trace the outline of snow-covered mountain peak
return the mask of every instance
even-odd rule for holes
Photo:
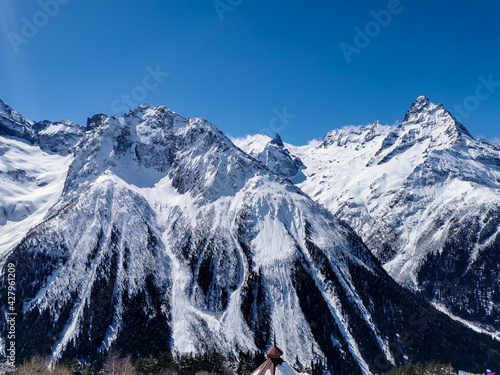
[[[409,112],[418,112],[432,104],[433,104],[429,99],[429,98],[423,95],[417,97],[410,107]]]
[[[143,103],[139,107],[120,117],[105,115],[101,114],[98,116],[104,116],[105,119],[110,118],[117,118],[120,125],[136,126],[138,121],[142,123],[142,128],[159,128],[163,127],[167,129],[171,129],[174,134],[178,136],[183,137],[187,135],[194,130],[198,129],[196,132],[197,136],[210,133],[222,142],[230,146],[234,146],[227,136],[226,136],[216,127],[204,118],[192,117],[187,118],[164,106],[153,106],[147,103]],[[103,121],[99,117],[96,121]]]
[[[445,110],[442,104],[436,104],[430,101],[427,97],[423,96],[419,96],[411,105],[406,113],[403,121],[401,126],[412,124],[429,125],[435,125],[438,123],[438,119],[449,120],[453,120],[453,118],[449,112]]]
[[[410,129],[416,127],[438,131],[443,131],[445,132],[456,141],[461,135],[465,135],[471,138],[472,137],[466,128],[461,124],[444,108],[442,104],[436,104],[432,102],[425,96],[419,96],[412,104],[407,112],[401,125],[401,128]]]
[[[437,301],[462,318],[480,322],[496,332],[500,328],[498,293],[493,297],[493,290],[498,291],[498,249],[500,245],[500,217],[497,210],[500,205],[500,148],[484,141],[474,139],[467,130],[442,105],[434,103],[422,95],[410,107],[402,123],[396,126],[383,126],[377,123],[366,126],[349,126],[329,132],[320,146],[311,148],[289,147],[304,163],[306,180],[297,185],[307,194],[326,206],[332,212],[355,228],[392,277],[402,284],[421,292],[431,301]],[[488,297],[469,298],[470,289]]]
[[[146,119],[147,118],[158,118],[160,119],[166,116],[170,117],[175,116],[183,117],[178,114],[170,109],[164,106],[153,106],[147,103],[143,103],[137,108],[132,110],[127,114],[125,116],[129,115],[138,117]]]
[[[140,187],[151,187],[168,175],[177,191],[182,194],[187,192],[209,200],[228,195],[232,195],[242,187],[246,178],[264,167],[251,159],[233,144],[230,139],[204,118],[186,118],[162,106],[142,106],[120,117],[97,114],[89,119],[86,134],[80,143],[66,182],[66,192],[76,193],[107,171],[119,177],[126,182]]]
[[[387,134],[376,154],[377,158],[373,160],[379,163],[385,163],[394,157],[411,149],[415,153],[425,158],[432,152],[436,150],[448,150],[454,148],[457,144],[464,145],[474,139],[464,126],[457,121],[441,104],[432,103],[427,97],[421,96],[415,100],[406,114],[402,123],[393,130]]]

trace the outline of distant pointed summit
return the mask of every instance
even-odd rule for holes
[[[257,159],[267,166],[274,172],[287,178],[294,178],[298,174],[300,169],[303,165],[299,158],[291,155],[289,151],[285,146],[279,134],[276,134],[274,138],[265,146],[264,150],[257,155]]]
[[[417,105],[424,105],[430,103],[430,102],[429,98],[423,95],[421,95],[413,102],[412,106]]]
[[[279,147],[284,147],[284,145],[280,136],[278,133],[276,133],[274,138],[270,143],[275,145]]]
[[[427,97],[422,95],[417,98],[411,105],[409,109],[406,113],[403,121],[401,127],[406,128],[417,125],[419,127],[423,127],[431,129],[441,129],[449,136],[453,144],[459,139],[461,135],[464,135],[472,138],[472,136],[466,128],[461,123],[456,120],[450,112],[446,110],[442,104],[436,104],[431,101]]]
[[[412,115],[414,115],[419,113],[431,111],[433,109],[438,106],[433,103],[425,96],[421,95],[414,101],[413,102],[408,110],[405,115],[403,122],[409,121],[412,117]],[[442,109],[442,105],[438,105],[441,107]]]

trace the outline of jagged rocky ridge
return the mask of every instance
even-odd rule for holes
[[[303,172],[307,178],[297,186],[354,228],[392,276],[401,284],[415,291],[441,309],[500,336],[500,214],[500,149],[495,145],[476,139],[445,109],[422,96],[416,100],[406,114],[402,123],[396,126],[384,126],[377,123],[367,126],[351,126],[331,131],[321,143],[302,147],[288,146],[292,154],[298,156],[306,166]],[[237,143],[244,149],[259,153],[258,149],[247,139]]]
[[[46,120],[39,122],[34,122],[24,117],[0,100],[0,136],[9,137],[26,141],[30,144],[39,146],[42,151],[67,155],[72,151],[72,146],[74,146],[83,134],[82,127],[68,120],[53,122]]]
[[[272,172],[259,161],[243,152],[215,127],[203,119],[183,117],[165,108],[145,105],[121,117],[100,114],[89,119],[85,133],[75,148],[60,197],[39,225],[34,226],[20,242],[6,253],[6,262],[15,263],[17,272],[18,352],[20,360],[38,352],[49,354],[55,359],[70,357],[93,359],[109,347],[134,356],[157,354],[167,350],[185,352],[266,350],[274,330],[285,354],[305,364],[318,356],[326,359],[331,370],[338,373],[347,368],[352,374],[373,373],[408,360],[421,361],[433,359],[462,366],[474,364],[477,368],[499,363],[500,344],[453,321],[395,283],[353,230],[311,199],[288,180]],[[5,287],[1,287],[0,298],[4,314],[6,310]]]

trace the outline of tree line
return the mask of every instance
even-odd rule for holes
[[[239,358],[232,356],[227,357],[215,352],[200,354],[191,354],[173,355],[168,351],[159,356],[140,357],[134,359],[130,356],[121,357],[117,352],[110,351],[102,362],[89,363],[80,362],[75,359],[66,358],[56,364],[51,364],[48,358],[37,355],[26,361],[10,375],[138,375],[248,375],[252,373],[266,358],[263,353],[258,352],[241,354]],[[381,375],[456,375],[451,365],[444,365],[434,361],[427,363],[408,363],[402,367],[393,368]],[[308,366],[301,365],[297,359],[295,363],[289,363],[300,373],[306,373],[312,375],[323,375],[325,368],[324,364],[320,361],[312,363]]]

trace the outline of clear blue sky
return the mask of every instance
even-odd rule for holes
[[[367,124],[377,120],[392,124],[401,120],[412,101],[422,94],[452,110],[455,104],[462,104],[469,96],[468,108],[473,109],[463,121],[473,135],[500,139],[500,87],[490,87],[490,91],[480,90],[477,98],[478,76],[500,82],[500,2],[491,0],[481,1],[401,0],[398,7],[385,0],[356,1],[334,0],[301,1],[223,0],[216,2],[209,0],[65,0],[58,9],[43,7],[35,0],[1,0],[0,5],[0,98],[26,116],[36,120],[70,119],[85,126],[87,116],[100,112],[124,111],[127,105],[121,95],[132,95],[128,104],[135,104],[134,97],[155,105],[164,105],[183,115],[205,117],[232,137],[258,133],[273,125],[287,142],[303,144],[310,139],[323,137],[329,130],[348,124]],[[372,36],[368,45],[355,44],[355,26],[364,31],[367,27]],[[374,21],[373,11],[378,11],[393,9],[390,21]],[[360,49],[350,55],[350,64],[339,46],[343,42]],[[168,77],[147,78],[148,67],[169,73]],[[285,125],[273,109],[282,112],[285,105],[289,116]],[[26,26],[26,20],[40,25],[36,34]],[[57,0],[41,0],[48,4]]]

